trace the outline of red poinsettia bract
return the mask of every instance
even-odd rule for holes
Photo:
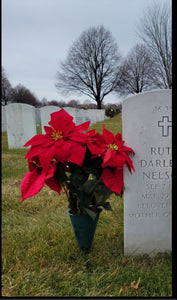
[[[131,148],[125,146],[120,133],[115,135],[108,130],[107,130],[103,124],[103,134],[96,133],[94,129],[84,133],[89,127],[90,121],[89,121],[77,126],[73,121],[73,117],[68,114],[63,108],[59,111],[51,114],[51,119],[48,124],[51,126],[44,126],[45,132],[47,133],[37,135],[30,139],[23,147],[32,146],[25,156],[28,160],[29,172],[25,174],[24,178],[21,184],[22,201],[37,194],[42,188],[46,184],[52,189],[60,194],[62,187],[67,189],[68,181],[66,184],[66,178],[63,174],[70,172],[70,163],[72,163],[82,167],[84,159],[93,159],[99,157],[98,164],[98,168],[102,168],[101,178],[106,187],[120,195],[123,187],[123,167],[126,166],[131,173],[134,168],[133,163],[129,155],[131,154],[135,154]],[[86,150],[88,149],[92,155],[91,157],[86,155]],[[78,176],[73,176],[69,177],[71,181]],[[74,169],[77,174],[78,168],[74,168]]]
[[[104,149],[104,140],[101,134],[97,133],[95,133],[95,129],[94,129],[92,130],[91,130],[86,133],[88,137],[87,146],[92,155],[92,158],[94,158],[98,156],[99,157],[103,153]]]
[[[50,188],[54,190],[60,194],[61,190],[61,183],[55,177],[54,179],[54,174],[56,170],[56,166],[57,162],[56,160],[52,161],[48,167],[47,168],[40,163],[39,156],[38,158],[37,156],[33,158],[33,161],[28,161],[28,165],[29,169],[30,172],[26,173],[21,183],[21,185],[22,201],[23,201],[27,198],[31,197],[39,193],[39,191],[43,188],[44,184],[47,184]]]
[[[102,156],[101,156],[103,160],[102,166],[104,169],[102,175],[102,179],[105,185],[111,190],[119,194],[120,194],[123,186],[123,166],[126,165],[129,171],[132,172],[132,168],[134,171],[134,167],[132,161],[129,156],[130,153],[135,154],[133,150],[131,148],[127,147],[124,145],[124,141],[122,141],[122,137],[119,133],[115,135],[105,128],[104,124],[103,126],[103,136],[102,134],[104,141],[104,151],[102,152]]]
[[[28,164],[30,172],[25,175],[23,180],[21,184],[22,201],[27,198],[31,197],[37,194],[42,188],[46,184],[52,189],[56,191],[60,194],[61,188],[61,183],[54,176],[56,169],[57,163],[65,164],[67,162],[71,162],[81,166],[85,157],[86,147],[88,137],[81,132],[88,129],[90,121],[84,123],[80,125],[76,126],[73,121],[73,117],[68,114],[63,108],[59,111],[51,114],[51,119],[48,124],[52,127],[44,126],[46,134],[40,134],[35,136],[28,141],[23,147],[32,146],[25,156],[28,160]]]
[[[47,166],[49,166],[53,158],[54,158],[63,163],[66,161],[74,163],[82,167],[83,160],[85,155],[87,138],[88,137],[81,132],[88,129],[90,121],[84,123],[78,126],[77,127],[73,121],[73,117],[68,114],[63,108],[60,111],[52,113],[50,122],[48,123],[52,127],[44,126],[46,134],[40,134],[35,136],[28,141],[23,147],[31,146],[31,148],[28,152],[25,157],[31,160],[34,156],[38,155],[40,157],[40,161]]]

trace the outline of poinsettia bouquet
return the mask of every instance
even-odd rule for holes
[[[123,188],[123,168],[125,164],[131,174],[134,169],[132,161],[128,154],[135,154],[131,148],[125,146],[119,133],[115,135],[106,129],[103,124],[103,134],[96,133],[94,129],[87,132],[90,122],[89,121],[77,126],[73,121],[73,117],[67,113],[64,109],[51,114],[51,119],[48,124],[51,126],[44,126],[46,134],[38,134],[31,138],[23,147],[31,146],[25,157],[28,161],[29,172],[26,173],[21,183],[22,201],[39,193],[45,184],[60,195],[62,192],[66,193],[69,203],[69,207],[73,214],[83,214],[87,213],[93,218],[97,207],[101,206],[107,210],[111,210],[110,202],[107,201],[111,194],[114,193],[121,195]]]

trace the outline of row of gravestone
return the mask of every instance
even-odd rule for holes
[[[17,103],[13,103],[15,104],[10,104],[2,107],[2,113],[1,111],[2,121],[1,120],[2,127],[2,131],[7,131],[8,145],[10,149],[15,148],[22,148],[25,143],[33,136],[36,134],[36,126],[37,124],[42,126],[42,133],[44,133],[44,126],[47,125],[50,120],[50,114],[61,109],[61,108],[54,106],[46,106],[39,109],[27,104]],[[73,116],[73,121],[78,125],[85,122],[90,120],[91,125],[100,121],[104,121],[105,117],[105,110],[90,109],[86,110],[73,108],[69,107],[65,107],[65,109],[69,114]]]
[[[128,255],[146,254],[153,255],[159,252],[172,251],[172,182],[171,178],[172,160],[172,113],[171,90],[157,90],[155,91],[147,92],[128,98],[123,101],[122,108],[123,132],[123,139],[126,145],[130,147],[135,151],[135,155],[132,159],[136,171],[131,175],[125,166],[124,173],[124,253]],[[35,134],[35,122],[31,120],[26,112],[26,109],[33,110],[34,108],[26,105],[25,114],[19,115],[16,104],[13,109],[7,115],[7,125],[12,127],[7,129],[11,131],[11,137],[15,143],[16,130],[19,132],[19,137],[23,138],[24,127],[29,134],[25,141],[20,140],[22,144]],[[36,119],[34,113],[32,118]],[[21,106],[22,111],[25,106]]]

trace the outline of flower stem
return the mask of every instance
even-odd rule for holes
[[[63,185],[62,183],[62,188],[63,188],[66,195],[69,200],[69,195],[65,186],[65,182]]]

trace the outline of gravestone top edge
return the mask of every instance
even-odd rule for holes
[[[49,105],[48,106],[44,106],[39,108],[41,110],[42,110],[45,109],[43,110],[48,109],[56,109],[60,110],[61,108],[59,106],[55,106]]]
[[[146,91],[142,93],[139,93],[135,95],[132,95],[128,97],[122,101],[122,104],[125,104],[125,102],[131,101],[136,98],[139,99],[137,98],[142,98],[142,99],[146,97],[146,96],[150,96],[154,97],[157,93],[159,95],[161,92],[163,96],[165,91],[166,94],[172,93],[172,90],[170,89],[153,89],[155,90]]]
[[[20,105],[22,107],[29,107],[33,109],[35,109],[37,108],[32,105],[24,103],[10,103],[4,106],[6,108],[10,106],[12,107],[13,106],[19,106]]]

